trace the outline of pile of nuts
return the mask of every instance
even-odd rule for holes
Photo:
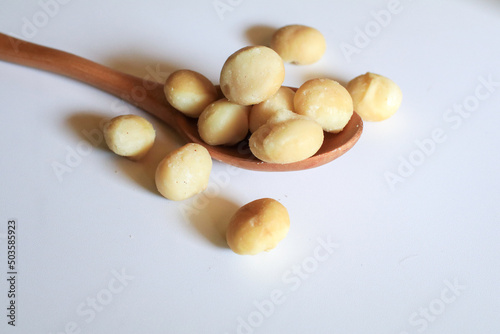
[[[245,139],[250,131],[249,146],[252,154],[264,162],[286,164],[306,159],[314,155],[323,144],[324,132],[337,133],[343,130],[353,115],[354,110],[366,121],[381,121],[393,115],[401,105],[402,93],[398,86],[388,78],[368,72],[351,80],[345,88],[336,81],[325,78],[311,79],[295,90],[283,86],[285,75],[284,61],[300,65],[311,64],[319,60],[326,50],[325,38],[317,29],[301,25],[290,25],[277,30],[274,34],[270,46],[249,46],[236,51],[226,61],[221,69],[220,86],[224,98],[220,99],[216,88],[212,82],[200,73],[184,69],[171,73],[163,88],[168,102],[176,109],[189,117],[198,119],[198,129],[201,139],[209,145],[234,145]],[[275,200],[264,198],[247,204],[239,209],[230,221],[226,235],[229,247],[238,254],[254,254],[274,248],[287,234],[290,224],[288,213],[285,207]],[[207,188],[212,165],[212,160],[207,150],[199,144],[190,143],[168,154],[157,167],[155,180],[158,191],[167,199],[179,201],[192,197]],[[111,150],[117,154],[135,160],[142,158],[152,146],[155,138],[155,132],[151,124],[143,118],[135,115],[125,115],[114,118],[107,123],[104,129],[106,142]]]

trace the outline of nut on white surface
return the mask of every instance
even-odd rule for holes
[[[400,107],[402,100],[402,94],[401,90],[397,84],[388,78],[381,75],[368,72],[353,79],[348,83],[347,88],[352,97],[355,110],[364,121],[382,121],[392,116]]]
[[[112,151],[118,155],[123,156],[135,161],[143,158],[153,145],[156,135],[156,133],[151,123],[142,117],[135,115],[121,115],[112,119],[105,124],[103,131],[106,143],[110,149]]]
[[[157,167],[155,175],[155,180],[156,186],[161,195],[168,199],[178,201],[189,198],[201,192],[207,188],[212,167],[212,160],[210,155],[206,148],[201,145],[194,143],[189,143],[171,152],[161,161]]]
[[[326,42],[324,37],[321,32],[314,28],[302,25],[289,25],[281,28],[274,33],[271,42],[271,48],[273,49],[282,57],[283,61],[300,65],[312,64],[321,59],[326,50]]]
[[[226,239],[229,246],[235,253],[242,255],[254,255],[275,248],[281,240],[285,238],[289,230],[290,224],[290,219],[287,209],[279,202],[273,199],[267,198],[263,198],[251,202],[241,207],[232,217],[226,231]]]

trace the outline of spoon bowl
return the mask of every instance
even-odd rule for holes
[[[297,171],[321,166],[337,158],[349,150],[358,140],[363,130],[363,123],[360,117],[355,112],[342,132],[336,134],[325,133],[323,145],[315,155],[307,159],[293,163],[283,164],[266,163],[259,160],[252,155],[248,147],[248,140],[233,146],[212,146],[203,142],[198,133],[197,120],[188,117],[172,107],[167,101],[163,91],[163,84],[142,79],[116,71],[91,61],[69,53],[31,43],[0,33],[0,60],[48,71],[68,77],[86,83],[120,98],[134,105],[155,116],[176,130],[186,141],[200,144],[207,148],[212,158],[231,165],[249,170],[262,171]],[[142,94],[132,94],[138,91]]]

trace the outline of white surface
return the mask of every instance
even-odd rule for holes
[[[54,9],[53,16],[33,33],[23,33],[23,26],[43,10],[38,1],[1,1],[0,32],[14,34],[36,43],[67,51],[144,78],[155,67],[163,79],[176,68],[197,69],[216,83],[222,63],[236,49],[259,41],[272,29],[294,22],[314,26],[325,34],[328,44],[327,54],[319,63],[305,67],[287,66],[286,84],[297,86],[310,77],[327,76],[344,83],[367,70],[388,76],[400,85],[404,94],[402,107],[394,117],[381,123],[366,123],[364,133],[354,149],[332,163],[313,170],[289,173],[261,173],[235,169],[214,162],[211,192],[180,204],[158,196],[152,177],[156,165],[165,153],[182,144],[174,132],[151,118],[159,135],[158,145],[143,163],[133,163],[112,155],[101,143],[58,180],[52,166],[56,162],[64,164],[68,153],[87,143],[82,131],[97,129],[99,119],[129,112],[144,113],[90,87],[53,74],[0,62],[1,114],[0,260],[1,278],[6,274],[6,224],[11,217],[18,221],[18,285],[16,329],[6,325],[7,281],[0,279],[1,333],[381,333],[498,333],[500,258],[499,160],[500,46],[500,3],[496,1],[400,1],[400,11],[348,61],[341,51],[342,42],[354,45],[357,29],[371,27],[371,12],[388,8],[388,1],[223,1],[234,5],[220,20],[211,1],[71,1]],[[239,256],[229,251],[219,230],[238,207],[262,196],[278,199],[288,208],[293,222],[288,236],[274,251],[256,257]],[[418,158],[416,141],[428,141],[434,131],[441,131],[442,142],[392,189],[384,177],[387,172],[397,173],[402,159]],[[481,79],[491,77],[497,84],[466,119],[450,118],[447,109],[471,100]],[[319,239],[330,239],[337,245],[332,254],[321,252]],[[256,303],[272,299],[283,292],[270,311],[259,311]],[[113,277],[121,271],[134,278],[121,285]],[[91,311],[92,298],[98,299],[97,311]],[[455,283],[461,286],[455,293],[447,286]],[[191,207],[189,219],[181,213]]]

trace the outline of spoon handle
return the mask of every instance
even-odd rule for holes
[[[120,98],[156,116],[174,128],[177,129],[177,111],[168,104],[163,92],[163,84],[150,81],[116,71],[104,66],[78,56],[65,52],[25,41],[0,33],[0,60],[47,71],[69,77],[95,87]]]

